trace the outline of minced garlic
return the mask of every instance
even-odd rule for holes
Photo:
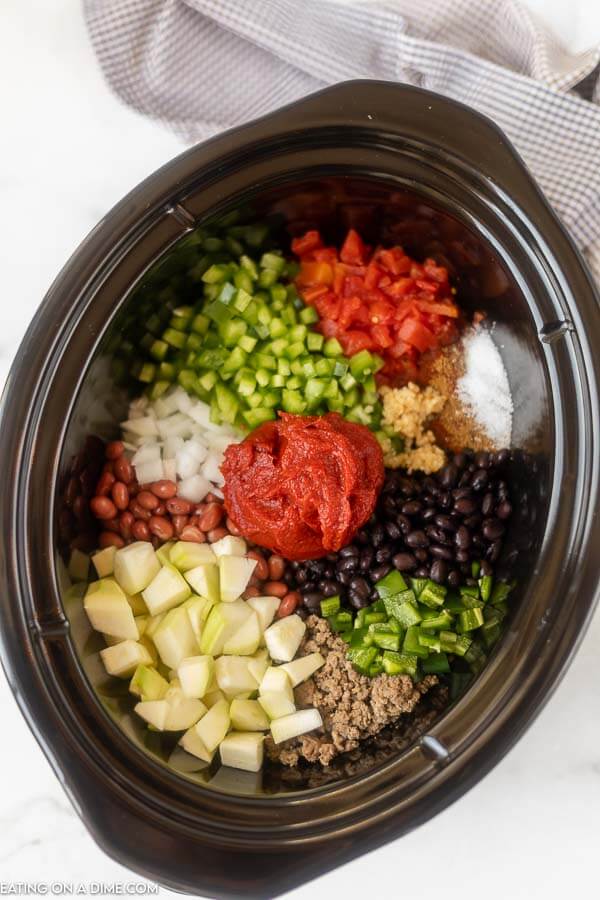
[[[422,389],[412,382],[402,388],[381,387],[381,393],[383,408],[382,424],[398,433],[405,440],[405,448],[403,452],[396,452],[389,448],[384,448],[384,461],[386,466],[392,468],[405,468],[410,472],[418,470],[429,474],[438,470],[445,464],[445,453],[436,443],[434,434],[425,427],[431,416],[441,413],[447,398],[430,385]]]

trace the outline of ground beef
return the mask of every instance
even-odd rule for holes
[[[413,711],[421,699],[439,680],[429,674],[416,685],[408,675],[394,676],[382,675],[372,678],[359,674],[346,657],[347,647],[340,637],[332,632],[325,620],[311,615],[306,621],[307,629],[302,649],[306,654],[318,651],[325,657],[325,663],[310,680],[296,687],[296,703],[299,708],[313,706],[319,708],[324,724],[323,729],[277,745],[268,736],[265,746],[269,758],[288,766],[296,766],[300,759],[328,766],[337,755],[358,749],[360,742],[372,737],[403,715]]]

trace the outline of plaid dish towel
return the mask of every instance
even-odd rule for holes
[[[140,111],[166,123],[190,143],[266,113],[328,85],[348,79],[363,78],[408,82],[462,101],[493,119],[514,143],[600,278],[600,46],[578,55],[567,54],[517,0],[356,0],[342,3],[331,0],[83,0],[92,42],[107,80],[122,99]]]

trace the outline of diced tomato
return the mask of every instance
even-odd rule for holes
[[[339,253],[335,247],[325,247],[318,232],[311,231],[293,241],[292,248],[302,261],[296,283],[305,302],[314,306],[320,318],[317,328],[326,337],[337,337],[347,355],[352,355],[364,349],[378,353],[384,358],[384,366],[377,375],[378,383],[391,385],[416,377],[420,354],[452,342],[458,337],[459,310],[454,302],[446,268],[429,258],[422,264],[408,257],[400,246],[370,250],[356,231],[351,228]]]
[[[302,263],[297,279],[297,285],[301,287],[309,285],[317,285],[322,284],[329,285],[333,283],[333,271],[332,267],[329,263],[308,261]]]
[[[431,349],[436,346],[436,342],[435,335],[421,322],[415,318],[409,317],[404,320],[397,332],[399,338],[415,347],[421,352]]]
[[[386,349],[394,344],[394,340],[391,334],[390,329],[387,325],[379,324],[371,326],[371,334],[376,345],[381,348]]]
[[[326,247],[317,249],[312,252],[311,257],[314,261],[330,263],[332,266],[336,264],[338,260],[337,251],[333,248],[328,248]]]
[[[293,253],[301,258],[311,252],[323,246],[320,234],[315,230],[311,230],[306,232],[303,236],[293,239],[291,243],[291,249]]]
[[[383,274],[382,270],[372,261],[367,267],[365,275],[365,287],[370,290],[378,286],[379,281]]]
[[[364,265],[366,262],[367,250],[366,246],[358,234],[354,229],[350,229],[345,240],[340,252],[340,257],[341,261],[350,265]]]
[[[302,290],[302,297],[308,305],[313,305],[318,297],[322,296],[328,292],[328,286],[324,284],[307,287]]]
[[[339,337],[346,355],[351,356],[363,350],[374,350],[376,347],[374,340],[368,335],[361,331],[355,330],[349,330],[344,335]]]

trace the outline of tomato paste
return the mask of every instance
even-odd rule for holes
[[[377,441],[366,427],[346,421],[337,412],[321,416],[302,416],[280,413],[279,420],[266,422],[245,438],[243,443],[230,445],[226,450],[222,471],[225,477],[224,494],[228,515],[244,537],[291,560],[316,558],[341,548],[351,541],[354,534],[371,517],[384,477],[383,454]]]

